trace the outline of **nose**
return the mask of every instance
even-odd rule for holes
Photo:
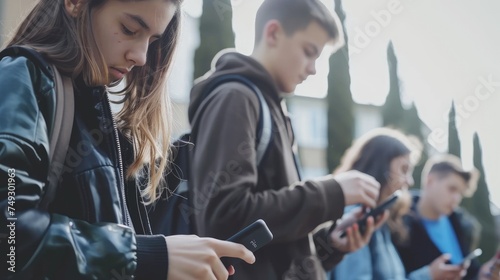
[[[126,55],[126,59],[132,63],[133,63],[133,66],[144,66],[147,60],[148,42],[143,42],[141,41],[136,43],[127,51]]]
[[[407,177],[407,183],[409,187],[413,186],[414,184],[413,174],[412,173],[408,173],[406,177]]]
[[[314,75],[316,74],[316,70],[315,61],[313,60],[309,62],[307,66],[307,71],[309,75]]]
[[[461,203],[462,199],[462,195],[459,193],[455,193],[453,196],[455,204],[455,205],[459,205]]]

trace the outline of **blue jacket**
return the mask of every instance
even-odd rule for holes
[[[342,261],[330,272],[330,280],[396,280],[411,279],[409,280],[431,279],[428,267],[422,268],[411,273],[410,275],[406,276],[405,269],[397,252],[391,240],[391,233],[388,226],[384,225],[374,233],[368,245],[355,252],[346,255]]]

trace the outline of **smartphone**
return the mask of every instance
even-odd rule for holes
[[[465,257],[464,258],[460,264],[460,265],[464,265],[467,261],[473,261],[471,260],[482,255],[482,251],[479,247],[478,249],[476,249],[470,253]]]
[[[273,236],[266,224],[261,218],[250,225],[246,227],[226,240],[229,241],[241,244],[245,246],[249,250],[253,252],[257,251],[259,249],[273,240]]]
[[[369,217],[373,217],[375,219],[379,216],[383,214],[385,210],[389,209],[394,205],[401,195],[401,191],[399,190],[395,192],[390,196],[382,203],[378,206],[367,213],[364,214],[356,223],[358,224],[360,233],[363,235],[365,233],[367,220]],[[344,229],[340,237],[345,237],[346,233]]]
[[[259,219],[253,223],[243,229],[234,235],[227,239],[227,241],[238,243],[243,245],[252,252],[256,251],[272,241],[273,235],[263,220]],[[224,257],[220,259],[226,267],[235,264],[235,261],[241,261],[238,259]]]

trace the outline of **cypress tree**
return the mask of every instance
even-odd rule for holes
[[[461,156],[461,146],[459,138],[458,131],[456,125],[456,119],[455,106],[453,101],[452,104],[449,115],[448,128],[448,153],[455,155],[460,158]]]
[[[495,253],[498,242],[496,235],[495,221],[490,209],[490,197],[485,174],[482,157],[482,150],[479,137],[476,132],[473,139],[474,151],[473,159],[474,165],[480,173],[480,177],[478,181],[477,190],[471,198],[465,198],[463,202],[464,207],[475,217],[476,217],[482,226],[481,237],[479,246],[483,251],[483,255],[478,259],[483,263],[492,258]]]
[[[385,104],[383,105],[382,109],[383,125],[400,129],[404,127],[405,110],[402,106],[399,80],[397,72],[398,72],[398,62],[395,54],[394,49],[392,42],[390,42],[387,49],[387,55],[389,71],[390,85],[389,92],[386,98]]]
[[[210,70],[212,59],[221,49],[234,47],[234,33],[232,29],[232,9],[230,0],[203,0],[203,11],[200,20],[200,44],[195,53],[194,62],[194,78],[198,78]]]
[[[327,160],[329,172],[333,170],[339,165],[341,158],[345,151],[352,143],[354,135],[354,118],[352,97],[350,88],[351,80],[349,70],[349,59],[348,40],[345,28],[345,13],[342,7],[341,0],[335,0],[335,11],[339,17],[343,27],[344,35],[345,45],[329,58],[330,70],[328,76],[328,92],[327,96],[328,108],[327,119],[328,127],[328,137]]]

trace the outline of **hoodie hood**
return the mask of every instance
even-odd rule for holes
[[[191,91],[190,98],[190,104],[188,113],[190,122],[192,122],[195,114],[203,100],[204,87],[209,84],[214,79],[220,76],[228,74],[238,74],[245,77],[251,81],[261,90],[263,95],[267,96],[278,102],[280,102],[279,91],[270,74],[258,61],[251,57],[238,53],[233,49],[227,49],[219,52],[214,58],[212,62],[212,69],[203,76],[197,79],[194,86]]]

